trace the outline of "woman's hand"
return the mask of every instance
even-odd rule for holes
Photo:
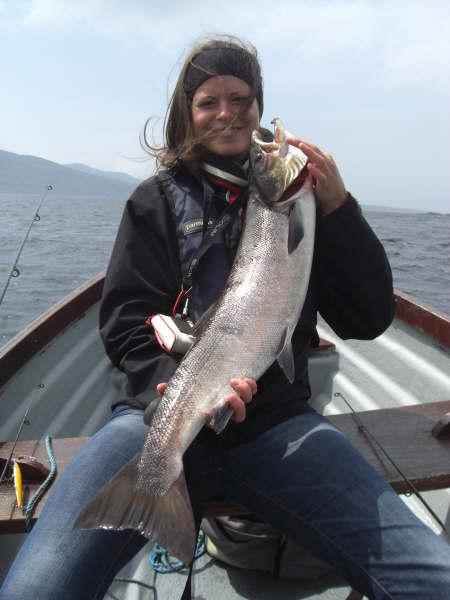
[[[250,378],[245,378],[241,379],[230,379],[230,385],[237,393],[230,395],[226,402],[233,408],[234,412],[232,419],[237,422],[243,422],[246,417],[246,405],[250,403],[257,390],[257,384],[255,380]],[[162,396],[168,384],[164,382],[157,385],[157,391]]]
[[[230,382],[231,387],[238,393],[236,394],[232,394],[228,399],[229,405],[234,409],[234,413],[231,419],[237,422],[243,422],[246,417],[246,405],[250,403],[254,395],[257,391],[257,384],[255,380],[250,378],[246,378],[242,379],[231,379]]]
[[[312,177],[315,188],[315,195],[320,204],[323,214],[329,214],[347,201],[348,195],[344,184],[333,158],[331,154],[322,151],[316,146],[293,137],[289,136],[285,140],[290,144],[299,148],[308,158],[307,168]]]

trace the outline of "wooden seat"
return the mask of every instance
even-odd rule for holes
[[[336,425],[399,494],[409,491],[409,486],[384,455],[360,426],[360,422],[370,431],[417,490],[422,491],[450,487],[450,436],[434,437],[431,431],[445,414],[450,412],[450,401],[446,401],[395,408],[359,412],[357,421],[352,414],[341,414],[328,417],[330,421]],[[25,520],[22,511],[17,508],[13,485],[9,482],[0,483],[0,533],[25,532]],[[56,479],[60,476],[70,461],[89,437],[52,439],[52,447],[57,466]],[[37,441],[21,441],[16,445],[14,456],[33,456],[46,467],[50,466],[44,440]],[[246,511],[225,501],[211,501],[205,507],[205,517],[244,514]],[[40,481],[24,480],[24,504],[40,485]],[[1,471],[12,449],[13,442],[2,442],[0,446],[0,463]],[[33,517],[33,522],[38,518],[52,488],[49,489],[36,506]]]

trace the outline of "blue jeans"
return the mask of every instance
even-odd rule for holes
[[[220,495],[248,508],[258,516],[340,570],[352,586],[370,598],[404,600],[448,600],[450,596],[450,547],[417,519],[392,490],[353,448],[342,434],[319,415],[307,412],[275,427],[250,442],[230,449],[210,448],[197,441],[193,443],[192,452],[201,474],[203,500]],[[0,600],[80,600],[102,599],[115,574],[145,545],[146,540],[134,531],[117,532],[101,530],[72,532],[72,525],[79,512],[100,487],[141,449],[147,429],[142,420],[142,411],[118,407],[107,425],[87,442],[59,480],[38,521],[22,547],[0,591]]]

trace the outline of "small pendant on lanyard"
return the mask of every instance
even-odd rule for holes
[[[188,312],[189,304],[190,297],[187,294],[185,301],[183,309],[181,314],[182,316],[182,318],[186,318],[188,316]]]

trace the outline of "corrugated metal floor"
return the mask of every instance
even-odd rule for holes
[[[195,564],[193,580],[193,600],[240,600],[244,599],[259,600],[346,600],[352,591],[339,576],[333,575],[322,577],[320,581],[280,580],[275,579],[268,573],[241,569],[223,565],[206,554],[198,559]],[[181,597],[186,579],[186,572],[167,574],[157,574],[155,582],[156,594],[152,591],[133,583],[115,582],[111,587],[106,598],[133,600],[177,600]],[[132,565],[122,570],[118,577],[136,580],[153,586],[153,572],[148,560],[152,545],[148,545],[141,553],[140,567],[134,571]]]

